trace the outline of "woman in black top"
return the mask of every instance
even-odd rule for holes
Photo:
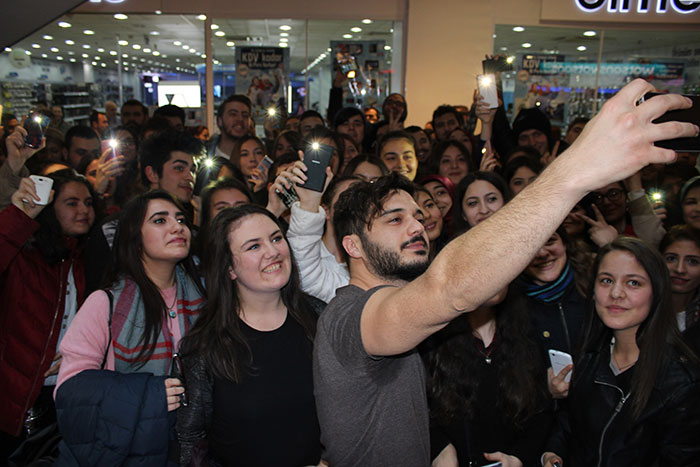
[[[204,274],[208,290],[208,300],[196,324],[183,339],[181,346],[185,371],[184,383],[189,401],[178,413],[178,434],[181,445],[181,465],[187,465],[193,455],[201,455],[202,440],[207,438],[209,462],[227,465],[289,466],[317,464],[321,456],[320,433],[313,394],[311,354],[318,308],[311,298],[301,292],[297,270],[287,243],[275,218],[264,209],[251,205],[222,210],[213,220],[203,262]]]

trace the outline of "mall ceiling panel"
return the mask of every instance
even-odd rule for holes
[[[3,8],[4,14],[0,15],[0,50],[17,42],[33,33],[52,21],[81,4],[85,0],[36,0],[29,2],[15,2],[12,6],[4,5],[9,8]]]

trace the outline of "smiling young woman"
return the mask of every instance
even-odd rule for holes
[[[178,412],[178,435],[181,445],[181,465],[188,465],[196,445],[203,439],[208,439],[208,457],[225,465],[317,465],[321,455],[320,431],[316,415],[312,378],[311,353],[317,315],[324,304],[302,293],[297,268],[279,224],[271,213],[253,204],[222,210],[214,219],[210,228],[210,244],[203,258],[203,270],[208,289],[208,300],[198,321],[183,340],[182,352],[190,403]]]
[[[548,451],[543,457],[545,467],[558,460],[568,466],[615,465],[697,465],[700,461],[700,446],[696,437],[700,426],[700,361],[682,339],[670,301],[671,286],[668,271],[661,256],[638,239],[621,237],[600,250],[593,269],[594,276],[590,289],[591,301],[580,354],[576,356],[567,410],[562,413],[562,423],[549,444]]]

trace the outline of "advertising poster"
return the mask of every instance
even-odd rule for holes
[[[236,47],[236,69],[235,92],[249,97],[253,105],[253,118],[257,120],[265,115],[268,108],[272,106],[286,108],[285,94],[289,81],[289,52],[288,48],[270,47]]]
[[[345,104],[366,107],[375,106],[388,95],[391,76],[391,71],[387,66],[387,56],[388,52],[384,50],[385,40],[375,41],[331,41],[330,45],[333,63],[331,81],[335,77],[335,73],[338,68],[345,74],[348,82],[344,98]]]

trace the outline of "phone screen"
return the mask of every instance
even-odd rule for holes
[[[689,122],[694,124],[700,127],[700,96],[685,95],[693,101],[692,107],[688,109],[671,110],[653,121],[653,123],[659,123],[672,121]],[[659,141],[655,142],[655,146],[674,150],[677,152],[700,152],[700,136],[695,137],[681,138]],[[644,96],[644,100],[652,98],[660,93],[648,93]]]
[[[32,112],[25,120],[24,127],[27,132],[25,139],[25,145],[32,148],[36,149],[40,147],[46,130],[50,122],[50,118],[47,116],[37,112]]]

